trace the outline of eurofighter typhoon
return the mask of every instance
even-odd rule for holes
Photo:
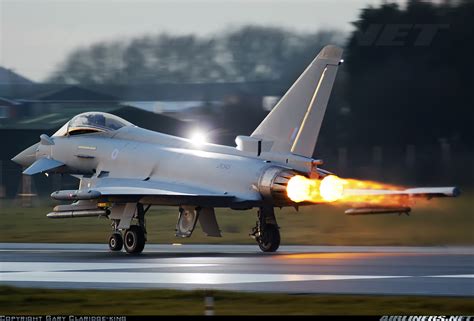
[[[208,144],[197,144],[193,141],[140,128],[114,115],[98,112],[87,112],[75,116],[51,137],[44,134],[40,136],[40,141],[17,155],[11,160],[25,167],[24,174],[53,173],[70,174],[80,179],[78,190],[57,190],[50,195],[53,199],[73,202],[67,205],[58,205],[46,216],[54,218],[91,217],[103,216],[111,220],[113,230],[109,240],[110,251],[119,251],[124,247],[127,253],[139,253],[143,251],[147,238],[145,216],[151,205],[177,206],[178,210],[176,237],[190,237],[198,220],[204,233],[212,237],[221,236],[214,208],[230,208],[236,210],[258,209],[256,226],[250,232],[263,252],[275,252],[280,244],[280,232],[274,212],[274,207],[296,207],[326,202],[345,201],[353,207],[345,212],[350,215],[410,212],[409,201],[416,197],[428,198],[458,196],[458,189],[454,187],[404,189],[382,184],[364,184],[340,178],[321,168],[322,161],[312,157],[338,67],[342,62],[342,49],[329,44],[321,51],[251,135],[236,137],[236,147]]]

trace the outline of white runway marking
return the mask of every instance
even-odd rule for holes
[[[221,273],[171,273],[149,272],[40,272],[6,272],[0,273],[0,281],[54,282],[111,283],[137,283],[160,284],[227,284],[250,283],[275,282],[312,281],[344,280],[379,279],[402,278],[409,278],[412,276],[383,276],[361,275],[317,275],[295,274],[243,274]]]
[[[180,273],[158,272],[140,272],[139,269],[152,268],[179,268],[210,267],[215,266],[219,264],[164,263],[111,263],[51,262],[0,262],[0,281],[27,282],[58,282],[89,283],[166,284],[231,284],[277,282],[312,281],[347,280],[368,280],[379,279],[412,278],[416,276],[384,275],[333,275],[311,274],[267,274],[245,273]],[[473,274],[461,274],[457,275],[430,275],[417,277],[444,278],[474,278]],[[103,270],[117,270],[119,269],[128,269],[136,271],[119,272],[113,271],[99,271]]]
[[[18,272],[47,271],[77,271],[98,270],[121,269],[132,269],[155,268],[191,267],[210,267],[218,265],[214,264],[172,263],[98,263],[90,263],[68,262],[0,262],[0,272]]]
[[[57,282],[90,283],[165,284],[231,284],[277,282],[314,281],[345,280],[368,280],[379,279],[412,278],[416,276],[404,275],[336,275],[314,274],[269,274],[247,273],[196,273],[142,272],[138,270],[149,268],[188,268],[217,266],[217,264],[171,263],[110,263],[106,262],[98,263],[64,262],[0,262],[0,282]],[[474,278],[473,274],[461,274],[457,275],[430,275],[417,277],[444,278]],[[133,270],[124,272],[110,271],[120,269]]]

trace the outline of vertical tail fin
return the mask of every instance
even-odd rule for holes
[[[253,137],[272,142],[271,152],[291,153],[307,157],[312,157],[327,105],[342,55],[342,49],[331,44],[322,49],[318,55],[296,81],[252,134]]]

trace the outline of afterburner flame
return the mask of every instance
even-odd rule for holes
[[[330,202],[337,201],[343,197],[345,181],[342,179],[334,175],[329,175],[322,180],[319,188],[321,196],[325,201]]]
[[[323,180],[309,179],[303,176],[297,175],[289,180],[287,187],[287,194],[290,199],[295,202],[311,201],[312,202],[330,202],[335,201],[341,198],[344,190],[344,181],[338,177],[333,175],[326,176]]]
[[[302,202],[304,201],[317,203],[328,202],[354,204],[389,205],[403,205],[406,201],[405,196],[389,195],[390,191],[403,190],[402,187],[370,181],[353,179],[344,179],[334,175],[328,175],[321,180],[317,179],[311,179],[297,175],[290,179],[287,186],[287,194],[290,199],[295,202]]]
[[[290,179],[287,185],[287,194],[290,199],[295,202],[301,202],[310,200],[315,199],[319,197],[319,189],[320,181],[316,180],[312,180],[300,175],[296,175]]]

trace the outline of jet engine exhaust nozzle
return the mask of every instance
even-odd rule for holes
[[[288,198],[287,191],[287,185],[290,179],[299,174],[294,171],[281,168],[276,166],[268,168],[264,171],[259,180],[258,186],[258,190],[262,195],[265,199],[273,201],[277,206],[287,204],[293,202]]]

